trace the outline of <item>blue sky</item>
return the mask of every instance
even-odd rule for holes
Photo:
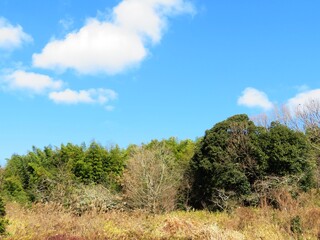
[[[35,0],[0,0],[0,164],[4,165],[6,159],[14,153],[25,154],[34,145],[41,148],[48,145],[56,146],[70,142],[78,144],[95,140],[105,146],[117,144],[124,148],[131,143],[137,144],[172,136],[182,139],[199,137],[216,123],[234,114],[245,113],[251,116],[264,112],[271,113],[274,105],[286,104],[293,107],[311,98],[320,98],[320,29],[320,1],[276,0],[263,1],[251,0],[109,0],[82,1],[70,0],[43,1]]]

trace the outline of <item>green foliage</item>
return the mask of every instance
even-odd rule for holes
[[[161,140],[162,141],[154,140],[144,146],[148,149],[150,149],[155,148],[163,146],[169,150],[174,154],[174,158],[175,158],[174,162],[177,166],[187,168],[187,165],[188,167],[190,161],[194,154],[195,144],[192,140],[189,139],[181,141],[174,137],[170,137],[172,138]]]
[[[268,165],[267,174],[275,176],[287,176],[291,175],[300,176],[301,178],[299,182],[300,186],[305,190],[310,188],[314,185],[314,181],[313,177],[314,173],[314,169],[310,153],[311,148],[306,137],[303,133],[293,130],[277,122],[272,122],[270,127],[268,130],[261,138],[264,138],[263,144],[264,151],[268,157]]]
[[[2,177],[2,188],[4,193],[8,199],[20,202],[37,201],[46,202],[56,198],[55,187],[61,184],[68,186],[79,183],[90,184],[101,184],[116,190],[120,190],[120,177],[123,171],[126,157],[125,151],[120,149],[118,146],[111,148],[110,151],[93,141],[87,149],[84,145],[79,146],[69,143],[58,148],[45,147],[43,150],[33,147],[32,151],[25,155],[13,155],[8,161]],[[70,191],[66,189],[66,194]]]
[[[58,157],[56,161],[56,166],[61,168],[61,167],[68,171],[70,171],[74,173],[74,169],[77,162],[82,161],[83,161],[84,158],[85,146],[84,144],[80,146],[71,144],[72,143],[68,143],[69,144],[65,145],[62,144],[60,150],[57,150],[58,154]]]
[[[127,158],[127,152],[124,150],[120,149],[120,147],[116,145],[116,146],[110,148],[106,157],[103,162],[103,181],[105,184],[109,189],[118,191],[122,188],[120,186],[121,184],[121,179],[125,166]]]
[[[4,218],[0,218],[0,235],[4,235],[6,232],[6,226],[8,225],[8,221],[5,219]]]
[[[274,175],[282,176],[292,174],[297,174],[302,173],[306,171],[308,166],[308,155],[309,147],[306,138],[302,133],[294,131],[285,126],[280,124],[276,122],[272,122],[268,132],[262,137],[266,138],[265,143],[264,150],[268,157],[268,173]]]
[[[8,225],[8,221],[5,218],[6,213],[5,208],[4,202],[3,201],[1,197],[0,199],[0,235],[1,235],[5,234],[6,230],[6,226]]]
[[[75,163],[74,172],[75,176],[81,179],[84,183],[97,182],[101,182],[101,180],[103,169],[103,162],[104,162],[107,155],[107,153],[105,149],[98,144],[94,142],[92,142],[90,146],[86,151],[83,158],[82,158],[76,162]]]
[[[29,198],[26,192],[23,188],[23,186],[21,182],[17,176],[11,176],[9,177],[4,179],[3,185],[2,188],[3,193],[9,200],[13,200],[18,202],[21,203],[25,203],[29,201]]]
[[[319,133],[318,128],[308,128],[305,134],[291,129],[277,122],[273,122],[268,128],[255,126],[245,113],[231,117],[215,125],[205,132],[205,136],[196,141],[186,140],[181,141],[174,137],[161,140],[154,140],[141,146],[131,145],[126,149],[121,149],[118,145],[106,148],[95,142],[91,143],[88,147],[84,144],[80,145],[68,144],[53,148],[49,146],[42,149],[34,147],[25,155],[13,155],[8,161],[5,169],[0,169],[0,186],[3,197],[7,200],[25,203],[32,201],[41,202],[48,202],[53,201],[66,206],[75,205],[79,194],[84,189],[95,189],[93,196],[98,196],[98,186],[107,191],[110,196],[116,193],[124,193],[134,207],[146,206],[157,211],[164,209],[172,209],[177,206],[187,209],[190,202],[194,208],[207,208],[211,210],[221,210],[230,208],[236,204],[257,205],[262,196],[272,195],[272,190],[277,188],[281,179],[293,179],[287,182],[288,186],[297,185],[291,189],[306,190],[314,186],[316,163],[319,159]],[[100,194],[98,202],[105,200]],[[320,170],[318,162],[318,180]]]
[[[30,170],[28,165],[29,163],[29,158],[28,158],[25,156],[13,155],[8,161],[5,170],[4,174],[4,178],[13,177],[13,176],[19,179],[20,183],[22,184],[23,188],[27,188],[29,184],[30,180]]]
[[[2,198],[0,198],[0,218],[5,216],[6,215],[5,206]]]
[[[195,208],[201,208],[205,206],[215,210],[221,208],[215,204],[216,200],[215,190],[232,193],[234,197],[238,198],[243,195],[249,195],[251,192],[251,184],[258,178],[262,176],[265,171],[267,165],[266,161],[266,157],[259,145],[258,138],[259,130],[246,115],[236,115],[228,119],[215,125],[212,129],[206,131],[204,138],[200,143],[194,156],[191,162],[191,169],[194,180],[192,188],[191,200]]]
[[[222,209],[221,204],[216,204],[223,199],[226,201],[231,199],[240,201],[243,203],[250,204],[258,202],[253,198],[254,194],[254,184],[270,176],[301,176],[299,184],[304,189],[309,189],[312,185],[313,173],[312,166],[308,152],[310,148],[304,135],[276,122],[272,123],[269,129],[255,126],[253,122],[245,115],[236,115],[217,124],[211,129],[206,131],[204,138],[199,144],[190,165],[193,177],[191,200],[194,207],[199,208],[206,207],[210,209]]]
[[[118,146],[112,147],[109,151],[97,143],[93,142],[85,152],[84,150],[82,157],[78,157],[76,161],[74,161],[73,171],[74,175],[84,183],[99,183],[114,188],[118,188],[117,183],[118,179],[121,175],[123,171],[126,157],[125,151],[121,150]]]
[[[298,235],[302,234],[303,230],[302,229],[302,224],[300,216],[296,215],[298,216],[293,217],[290,222],[290,230],[294,233]]]
[[[311,157],[313,161],[315,172],[315,177],[314,181],[316,185],[317,188],[320,188],[320,126],[318,122],[319,127],[318,125],[309,127],[306,128],[306,137],[308,138],[310,146],[311,146],[310,153]],[[320,116],[318,115],[317,115],[318,117]]]

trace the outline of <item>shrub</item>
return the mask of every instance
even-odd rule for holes
[[[69,197],[65,199],[67,201],[63,204],[68,208],[75,214],[80,216],[86,212],[107,212],[107,211],[119,208],[121,199],[115,194],[109,191],[108,189],[101,185],[85,185],[81,184],[81,185],[73,187],[72,192]]]
[[[6,230],[6,226],[8,225],[8,221],[5,218],[6,213],[5,208],[4,202],[3,201],[1,197],[0,199],[0,235],[1,235],[5,234]]]

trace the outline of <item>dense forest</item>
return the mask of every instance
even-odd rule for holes
[[[176,210],[188,211],[203,210],[225,212],[231,213],[240,207],[270,208],[283,210],[288,208],[304,194],[315,194],[319,205],[320,167],[320,103],[311,102],[293,114],[287,109],[278,110],[274,121],[269,121],[265,115],[250,119],[246,114],[236,115],[216,124],[197,140],[179,140],[175,138],[160,140],[153,140],[146,144],[131,145],[124,149],[118,146],[104,147],[97,143],[77,145],[70,143],[56,147],[49,146],[42,149],[35,147],[25,155],[12,155],[4,168],[0,170],[0,186],[1,190],[0,209],[0,232],[5,234],[5,227],[11,222],[6,219],[4,203],[16,202],[22,205],[53,203],[69,211],[77,217],[93,211],[102,213],[112,211],[130,212],[139,209],[151,214],[167,213]],[[300,215],[290,217],[291,233],[302,233]],[[320,205],[315,206],[319,209]]]

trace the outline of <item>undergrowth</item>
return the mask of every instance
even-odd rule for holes
[[[90,211],[79,216],[61,206],[52,204],[41,204],[25,207],[12,203],[7,203],[6,216],[10,223],[7,228],[8,234],[3,239],[42,239],[56,240],[71,239],[75,240],[92,239],[152,239],[156,240],[173,239],[253,239],[320,239],[320,206],[318,205],[319,193],[313,192],[300,197],[299,203],[280,209],[274,209],[270,207],[258,208],[239,207],[230,212],[218,212],[214,213],[206,211],[177,211],[165,214],[151,214],[141,211],[132,211],[128,212],[116,210],[105,212]]]

